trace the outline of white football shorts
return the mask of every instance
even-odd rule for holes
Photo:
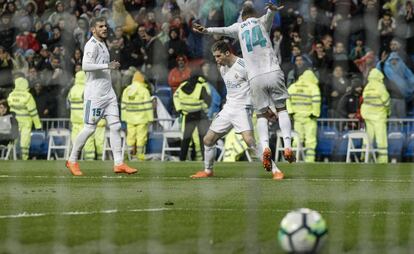
[[[104,117],[106,120],[108,125],[112,125],[112,124],[120,122],[119,116],[119,112],[117,98],[113,97],[112,99],[98,100],[100,99],[85,99],[84,104],[84,123],[94,125],[96,125],[99,120]]]
[[[249,81],[250,85],[251,95],[253,104],[255,111],[259,113],[263,113],[269,107],[275,106],[277,108],[281,108],[285,106],[286,99],[288,98],[288,94],[284,79],[284,75],[283,71],[279,70],[277,71],[271,72],[260,75],[253,78]]]
[[[231,130],[232,127],[234,127],[236,133],[240,133],[246,131],[253,130],[252,115],[252,106],[244,105],[231,105],[225,104],[222,110],[216,115],[211,124],[209,129],[216,133],[226,133]]]

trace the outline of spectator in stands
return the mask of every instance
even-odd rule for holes
[[[289,72],[287,76],[287,87],[288,87],[292,84],[298,80],[298,79],[309,66],[305,63],[302,55],[297,55],[295,58],[295,65],[293,69],[289,71]]]
[[[355,45],[351,50],[349,58],[354,61],[359,59],[366,55],[367,52],[370,51],[364,44],[364,40],[361,38],[357,38],[355,44]]]
[[[0,38],[2,38],[0,41],[0,46],[4,47],[9,53],[12,52],[12,47],[15,41],[15,37],[17,33],[16,29],[13,25],[11,21],[12,21],[12,16],[9,14],[5,13],[1,15],[0,20]]]
[[[23,23],[21,29],[22,27],[22,32],[17,35],[16,38],[16,46],[21,49],[24,50],[31,49],[37,52],[40,48],[40,45],[36,38],[35,34],[31,32],[30,33],[31,28],[28,23]]]
[[[52,118],[57,117],[57,105],[56,98],[42,85],[41,80],[34,80],[33,83],[33,87],[30,91],[35,101],[38,114],[39,114],[40,118]]]
[[[169,35],[170,41],[169,39],[167,46],[169,58],[168,56],[168,69],[170,70],[175,67],[177,66],[177,60],[176,60],[179,55],[185,55],[185,57],[188,53],[187,51],[187,47],[185,41],[181,40],[179,37],[179,30],[175,28],[174,28],[170,30]]]
[[[169,23],[165,22],[161,25],[161,30],[156,36],[161,42],[163,45],[167,45],[168,41],[169,41],[170,37],[169,38],[170,27]]]
[[[77,26],[74,30],[73,32],[73,36],[75,44],[78,48],[83,49],[87,41],[87,39],[89,32],[89,27],[88,22],[85,18],[81,17],[77,20]]]
[[[149,125],[154,119],[154,115],[151,96],[144,78],[141,72],[137,71],[134,75],[132,83],[123,91],[121,102],[121,119],[127,123],[127,144],[130,149],[132,157],[136,155],[138,160],[145,160],[145,148],[148,138],[148,129]]]
[[[47,69],[51,69],[50,60],[50,53],[48,49],[47,45],[42,45],[42,46],[39,53],[40,58],[39,58],[37,63],[36,65],[36,69],[40,72]]]
[[[13,64],[12,59],[10,55],[5,49],[4,47],[0,46],[0,88],[8,88],[12,87],[13,81],[12,76]]]
[[[28,74],[29,67],[29,63],[28,60],[27,62],[25,57],[26,53],[31,53],[32,51],[32,56],[30,57],[33,57],[35,53],[34,51],[30,49],[25,52],[22,51],[24,50],[18,49],[14,51],[14,54],[12,58],[11,58],[13,66],[13,73],[20,72],[24,74],[26,77]]]
[[[401,43],[398,39],[394,38],[390,41],[389,46],[389,53],[390,53],[394,52],[398,54],[399,57],[401,57],[402,61],[406,64],[409,69],[413,71],[414,69],[414,63],[410,56],[408,55],[406,50],[403,49]]]
[[[319,74],[319,81],[320,91],[322,95],[322,97],[326,97],[327,96],[326,91],[327,93],[327,83],[329,80],[329,73],[331,72],[332,62],[332,58],[326,54],[323,44],[321,41],[317,41],[314,46],[312,51],[310,55],[311,55],[313,70],[317,73]]]
[[[188,65],[188,60],[186,56],[184,55],[178,55],[176,59],[177,67],[173,68],[169,73],[168,78],[168,83],[172,90],[172,93],[174,93],[180,85],[181,83],[190,78],[191,74],[191,69]]]
[[[328,95],[327,102],[328,100],[328,117],[333,118],[338,118],[337,111],[339,101],[345,94],[351,90],[350,83],[348,79],[345,75],[342,65],[335,65],[333,73],[330,78],[330,81],[326,87],[327,91],[324,93]]]
[[[370,70],[375,67],[377,63],[374,51],[369,51],[363,57],[356,60],[354,62],[362,74],[363,82],[366,83]]]
[[[413,56],[414,54],[414,13],[413,2],[411,1],[406,1],[404,6],[399,10],[398,17],[398,28],[394,31],[399,34],[397,35],[401,38],[404,38],[406,47],[406,52],[412,59],[413,62],[414,60]]]
[[[15,140],[18,138],[19,134],[19,130],[18,123],[15,116],[15,113],[11,112],[10,111],[9,104],[8,106],[7,100],[0,100],[0,145],[2,145],[7,146],[10,142]]]
[[[112,8],[113,14],[113,20],[115,24],[115,26],[121,26],[123,30],[124,33],[128,35],[132,35],[136,30],[138,25],[137,24],[131,15],[125,8],[125,6],[123,0],[115,0],[113,3],[113,10]]]
[[[144,25],[146,28],[147,33],[151,35],[152,36],[156,36],[159,32],[161,27],[159,23],[157,23],[155,13],[152,11],[148,11],[144,20]]]
[[[377,68],[383,72],[384,76],[384,82],[391,99],[391,117],[400,118],[405,118],[407,115],[407,103],[413,99],[414,85],[414,78],[413,74],[409,68],[404,64],[400,58],[397,53],[394,52],[389,55],[383,54],[381,61],[377,64]]]
[[[343,42],[339,41],[335,43],[335,46],[333,50],[333,58],[334,62],[342,61],[347,62],[349,59],[344,45]]]
[[[339,101],[337,107],[337,117],[339,118],[352,119],[356,119],[361,120],[360,112],[360,108],[362,101],[362,94],[363,86],[362,80],[356,78],[351,80],[351,89],[342,96]],[[354,122],[350,122],[347,126],[347,128],[353,130],[358,128],[358,124]]]
[[[317,119],[320,115],[321,103],[321,96],[316,75],[310,70],[306,70],[299,78],[297,82],[293,83],[288,89],[290,96],[287,100],[287,111],[293,116],[294,122],[294,129],[299,135],[301,140],[304,141],[304,146],[306,150],[305,155],[305,162],[315,162],[315,151],[317,144]]]
[[[321,39],[323,35],[328,34],[329,31],[329,27],[330,23],[327,17],[323,14],[319,12],[317,7],[313,5],[309,7],[309,17],[307,21],[306,19],[307,28],[308,40],[317,39]]]
[[[35,101],[31,95],[28,90],[28,81],[21,77],[20,77],[15,80],[15,86],[14,90],[10,94],[7,100],[10,106],[10,111],[15,112],[17,120],[19,124],[20,140],[21,154],[23,160],[27,160],[29,156],[29,150],[31,138],[31,132],[33,124],[36,130],[41,128],[41,124],[37,110]]]
[[[155,37],[150,36],[146,31],[145,26],[141,25],[138,28],[138,34],[139,38],[142,43],[141,49],[140,50],[144,58],[145,67],[145,71],[147,75],[162,82],[166,82],[168,74],[167,67],[167,52],[163,44]]]
[[[76,48],[73,55],[72,56],[70,61],[71,63],[71,70],[74,70],[76,65],[80,65],[82,64],[82,60],[83,56],[82,52],[80,48]],[[74,73],[76,73],[75,71]]]
[[[176,111],[182,116],[183,134],[183,139],[181,143],[180,158],[181,161],[185,161],[187,158],[188,151],[194,130],[197,128],[199,136],[199,141],[202,141],[204,136],[208,130],[209,124],[208,118],[206,113],[211,101],[211,96],[209,95],[207,85],[202,77],[194,75],[188,81],[184,81],[174,93],[173,100]],[[202,157],[204,154],[204,146],[200,146]]]
[[[363,102],[361,106],[361,115],[365,121],[366,129],[371,141],[376,143],[378,152],[377,162],[382,163],[388,163],[387,119],[390,114],[390,97],[384,84],[384,75],[377,69],[375,68],[370,71],[368,78],[368,82],[363,91]]]
[[[380,52],[387,49],[390,42],[393,37],[396,26],[396,22],[394,18],[392,17],[391,13],[387,11],[382,16],[379,20],[378,23],[378,31],[380,35]]]

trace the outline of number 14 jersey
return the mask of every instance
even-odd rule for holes
[[[213,27],[207,28],[207,32],[210,33],[220,34],[230,36],[234,38],[238,38],[241,46],[243,57],[245,61],[249,80],[250,80],[257,76],[267,73],[280,70],[279,63],[273,49],[269,34],[274,16],[274,12],[268,10],[266,14],[259,18],[249,18],[240,23],[236,23],[228,27],[221,27],[223,28]]]

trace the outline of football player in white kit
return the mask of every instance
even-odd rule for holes
[[[279,124],[283,137],[285,149],[283,155],[287,161],[292,162],[295,160],[294,154],[291,147],[291,122],[286,107],[286,100],[288,96],[287,90],[284,81],[284,75],[280,67],[276,56],[273,50],[269,34],[274,16],[275,12],[283,8],[269,3],[267,5],[267,13],[259,18],[255,17],[256,13],[254,8],[249,5],[243,6],[242,15],[243,22],[234,24],[227,27],[214,27],[206,28],[198,24],[194,24],[194,30],[201,33],[226,35],[239,39],[240,44],[245,62],[249,80],[253,105],[258,114],[257,127],[261,146],[263,150],[262,160],[265,168],[268,172],[272,169],[271,152],[269,145],[268,120],[276,117],[271,109],[273,106],[276,108]]]
[[[84,93],[84,127],[77,137],[72,149],[69,160],[66,163],[66,167],[70,170],[73,175],[78,176],[83,175],[77,161],[79,155],[88,138],[95,132],[97,122],[103,117],[105,118],[110,130],[110,143],[114,158],[114,172],[132,174],[138,171],[123,163],[122,152],[121,137],[120,132],[121,128],[117,98],[111,83],[111,70],[120,68],[120,63],[116,61],[110,61],[110,56],[105,41],[107,37],[107,23],[104,17],[93,18],[90,25],[93,36],[89,39],[84,48],[84,54],[82,64],[82,68],[86,73],[86,83]]]
[[[226,102],[221,110],[216,116],[203,140],[204,144],[204,169],[191,176],[191,178],[203,178],[213,176],[213,166],[215,158],[215,144],[217,140],[229,132],[233,127],[236,133],[240,133],[250,149],[257,153],[256,144],[253,132],[253,127],[251,114],[252,108],[249,83],[244,59],[238,57],[231,53],[231,49],[227,43],[223,41],[217,41],[211,48],[212,53],[217,63],[220,67],[220,73],[225,83],[227,91]],[[284,177],[283,173],[278,169],[272,160],[272,165],[273,179],[280,180]]]

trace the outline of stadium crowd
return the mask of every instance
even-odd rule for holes
[[[224,100],[226,91],[210,51],[211,46],[220,36],[204,36],[191,30],[192,24],[196,22],[208,27],[227,26],[241,20],[240,13],[243,5],[251,5],[263,13],[266,0],[113,0],[72,0],[68,1],[12,0],[0,0],[0,99],[7,99],[14,87],[15,80],[20,77],[26,78],[40,118],[69,117],[68,94],[75,81],[75,74],[81,69],[84,45],[90,36],[89,22],[93,17],[104,16],[109,24],[109,37],[106,43],[112,59],[120,62],[121,70],[112,70],[112,82],[119,101],[125,88],[131,84],[134,74],[138,69],[143,75],[152,95],[157,87],[170,86],[173,92],[193,75],[202,75],[214,90],[213,103],[217,111]],[[391,106],[390,117],[401,118],[414,116],[414,16],[413,3],[408,0],[294,0],[280,3],[286,7],[276,15],[271,33],[274,50],[285,73],[287,87],[295,83],[307,69],[312,71],[316,77],[322,100],[320,117],[339,118],[360,118],[361,96],[372,68],[378,68],[384,75],[383,82],[390,96]],[[240,53],[238,42],[230,38],[223,38],[229,42],[236,53]]]

